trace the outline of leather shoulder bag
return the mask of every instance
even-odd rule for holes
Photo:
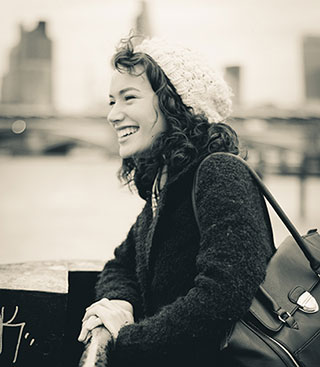
[[[218,152],[213,155],[228,155],[241,162],[247,167],[258,186],[261,193],[268,201],[289,231],[291,235],[280,244],[268,264],[265,280],[260,286],[247,313],[242,319],[235,323],[221,345],[221,355],[225,358],[226,364],[235,367],[300,367],[320,367],[320,313],[319,309],[320,297],[319,275],[320,271],[320,237],[316,229],[310,229],[306,235],[301,236],[255,171],[241,158],[232,154]],[[198,171],[196,172],[192,193],[193,210],[200,231],[195,199],[195,193]]]

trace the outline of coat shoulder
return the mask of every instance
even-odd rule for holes
[[[241,188],[242,186],[245,191],[252,190],[257,193],[258,192],[256,184],[246,165],[238,158],[232,154],[218,153],[213,153],[205,158],[199,165],[195,178],[195,186],[197,191],[201,187],[216,187],[216,189],[223,189],[223,191],[233,190],[236,187]]]
[[[200,173],[209,173],[211,172],[224,174],[230,171],[230,172],[234,171],[238,173],[249,173],[248,169],[239,157],[234,155],[230,153],[212,153],[205,158],[200,164],[198,170]]]

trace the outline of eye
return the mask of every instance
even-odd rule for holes
[[[115,101],[110,100],[109,102],[109,106],[111,106],[115,104]]]
[[[124,97],[125,101],[128,101],[137,98],[133,95],[127,95]]]

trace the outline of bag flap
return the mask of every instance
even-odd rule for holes
[[[319,281],[319,277],[311,269],[308,261],[294,239],[288,236],[280,245],[268,264],[266,277],[264,281],[261,285],[268,294],[286,311],[292,316],[298,308],[298,305],[289,299],[289,294],[298,287],[301,287],[307,291],[311,291]],[[280,330],[284,324],[273,311],[263,295],[260,295],[255,297],[251,305],[250,310],[251,315],[255,317],[261,324],[271,331],[275,332]],[[303,237],[305,241],[312,242],[313,246],[320,248],[320,236],[316,231]]]

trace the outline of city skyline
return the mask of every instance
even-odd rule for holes
[[[226,67],[240,66],[244,82],[241,86],[241,91],[244,102],[250,105],[278,103],[283,106],[288,107],[301,104],[304,96],[302,52],[297,56],[303,36],[313,35],[320,36],[320,26],[318,21],[320,14],[320,5],[318,1],[312,0],[302,1],[298,0],[264,1],[256,2],[252,0],[206,1],[181,0],[167,1],[147,0],[152,33],[157,36],[162,36],[175,39],[197,48],[211,59],[214,65],[222,70]],[[71,112],[105,110],[108,82],[109,59],[118,40],[127,34],[133,26],[140,9],[140,1],[69,0],[65,2],[48,0],[44,2],[38,0],[28,1],[14,0],[4,6],[0,28],[0,73],[1,79],[8,68],[9,50],[18,43],[19,23],[29,30],[33,29],[39,20],[47,21],[47,34],[53,40],[54,90],[55,104],[60,111]]]

